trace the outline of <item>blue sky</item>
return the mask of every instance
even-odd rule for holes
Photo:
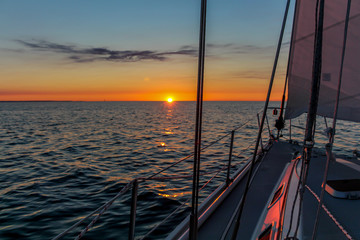
[[[20,99],[19,93],[25,94],[23,99],[48,99],[52,97],[59,99],[61,94],[65,95],[64,100],[70,100],[76,91],[84,96],[74,100],[89,100],[85,93],[87,88],[90,92],[101,85],[102,89],[94,100],[101,99],[101,94],[109,96],[109,100],[126,100],[132,91],[137,97],[148,94],[144,88],[135,88],[143,81],[160,86],[157,94],[155,88],[146,87],[154,92],[154,101],[161,97],[161,92],[168,94],[174,93],[177,99],[192,100],[195,95],[190,93],[196,81],[196,58],[199,30],[200,1],[188,0],[177,1],[169,0],[96,1],[92,0],[72,1],[67,0],[59,1],[39,0],[35,1],[21,0],[2,0],[0,4],[0,68],[2,75],[0,82],[7,99]],[[285,0],[269,1],[234,0],[222,1],[208,0],[207,42],[207,68],[209,100],[221,100],[220,94],[230,89],[235,97],[234,87],[240,91],[254,82],[254,86],[266,85],[272,62],[286,2]],[[60,91],[50,90],[63,83]],[[290,37],[290,27],[286,33],[286,39]],[[116,88],[118,92],[108,90]],[[183,85],[180,79],[185,79]]]

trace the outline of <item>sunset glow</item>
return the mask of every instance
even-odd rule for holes
[[[168,1],[162,0],[156,5],[146,0],[121,2],[117,1],[107,4],[95,1],[89,2],[85,8],[81,3],[65,0],[66,3],[47,1],[32,2],[21,0],[21,9],[17,1],[5,1],[0,9],[0,24],[2,28],[0,55],[0,66],[1,78],[0,101],[164,101],[196,101],[198,34],[199,5],[197,1]],[[209,7],[214,10],[207,19],[212,22],[207,42],[204,84],[204,101],[260,101],[265,100],[277,40],[284,7],[283,1],[249,1],[245,4],[232,0],[228,3],[213,1]],[[280,58],[271,100],[281,99],[287,60],[287,44]],[[285,32],[284,43],[290,40],[291,24]],[[94,18],[93,12],[98,12]],[[117,23],[127,23],[120,26]],[[134,22],[134,13],[137,17]]]

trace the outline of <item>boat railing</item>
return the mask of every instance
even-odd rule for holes
[[[349,137],[344,135],[343,134],[340,129],[337,132],[336,138],[340,141],[336,142],[335,146],[338,145],[342,150],[343,151],[352,151],[354,155],[359,156],[358,150],[357,149],[359,146],[359,142],[353,140]],[[303,138],[303,132],[305,131],[305,127],[302,126],[301,121],[305,120],[300,118],[298,119],[299,123],[297,124],[292,123],[292,121],[289,121],[289,129],[288,127],[289,135],[289,139],[293,142],[302,142]],[[324,118],[324,122],[322,123],[321,121],[322,117],[318,117],[318,125],[315,131],[318,134],[317,143],[325,145],[328,141],[328,134],[330,130],[328,126],[326,118]],[[292,131],[291,129],[296,129]]]
[[[185,161],[194,156],[194,154],[189,155],[152,174],[146,177],[139,177],[132,180],[125,185],[115,196],[98,208],[80,220],[52,239],[53,240],[57,240],[62,238],[78,227],[91,219],[90,223],[77,235],[76,240],[82,238],[94,225],[99,219],[110,207],[115,201],[126,194],[131,189],[131,199],[129,227],[129,232],[128,239],[135,239],[136,214],[139,186],[139,184],[148,181],[161,180],[159,181],[192,178],[193,174],[186,175],[164,176],[158,176],[162,173]],[[235,132],[243,128],[251,122],[251,119],[250,119],[200,149],[202,152],[225,139],[226,137],[230,136],[229,154],[227,164],[218,169],[201,173],[200,176],[211,175],[210,179],[201,186],[199,190],[203,190],[208,184],[222,172],[226,170],[225,186],[228,186],[231,182],[230,170],[246,162],[247,161],[241,161],[235,164],[231,161],[235,158],[239,158],[243,157],[243,154],[253,146],[256,140],[249,142],[251,143],[237,153],[233,153],[234,139]],[[189,202],[191,198],[191,196],[186,199],[186,200],[159,223],[154,226],[149,232],[144,235],[141,239],[145,238],[155,231],[159,227],[175,214]],[[266,115],[267,129],[263,129],[263,132],[268,131],[270,139],[271,131],[268,120]],[[257,112],[258,126],[260,128],[259,116],[263,111]],[[264,150],[263,144],[261,141],[262,147],[258,154],[261,154]]]

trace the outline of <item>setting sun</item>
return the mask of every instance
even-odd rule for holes
[[[168,98],[167,101],[168,102],[170,103],[174,101],[173,100],[172,98]]]

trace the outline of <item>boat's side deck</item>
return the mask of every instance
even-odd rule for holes
[[[318,234],[316,239],[349,239],[345,235],[344,229],[353,239],[360,239],[360,222],[359,218],[360,214],[360,199],[346,199],[336,198],[325,192],[324,197],[324,204],[328,210],[328,212],[322,211],[319,220]],[[316,155],[311,159],[307,184],[309,186],[306,189],[304,197],[304,210],[302,218],[303,238],[306,239],[311,239],[314,222],[318,204],[318,201],[314,195],[320,196],[322,179],[325,167],[326,156]],[[335,161],[330,164],[329,169],[328,180],[351,179],[360,179],[360,171],[355,168],[360,169],[359,163],[350,159]],[[353,167],[349,167],[345,162],[352,164]]]
[[[290,162],[294,152],[298,150],[298,146],[283,142],[275,142],[263,159],[257,170],[247,197],[244,208],[237,239],[250,239],[266,204],[286,164]],[[229,222],[242,196],[246,182],[247,177],[243,177],[237,186],[218,208],[215,211],[204,223],[199,230],[199,239],[220,239],[228,226]],[[231,224],[228,232],[226,235],[226,239],[230,239],[233,229],[233,224]]]
[[[322,211],[319,220],[319,224],[318,233],[316,239],[360,239],[360,222],[358,218],[360,214],[359,184],[360,180],[360,164],[358,160],[346,159],[338,159],[337,161],[330,164],[329,171],[328,180],[341,180],[352,179],[351,187],[343,184],[345,189],[351,189],[357,191],[349,197],[358,199],[343,199],[334,197],[325,192],[324,201],[327,211]],[[271,196],[278,183],[287,163],[291,161],[295,152],[300,150],[299,146],[280,141],[274,143],[262,160],[255,165],[255,172],[245,204],[238,234],[236,239],[256,239],[254,232],[259,222]],[[206,218],[200,227],[198,233],[198,239],[230,239],[233,231],[236,208],[238,207],[243,195],[247,177],[247,173],[238,176],[237,184],[228,194],[221,204]],[[304,195],[300,227],[299,233],[300,239],[311,239],[318,203],[318,198],[321,192],[321,186],[326,160],[325,154],[314,152],[310,164],[306,190]],[[295,176],[299,177],[301,165],[299,160]],[[187,239],[186,232],[182,233],[183,239]],[[294,203],[290,196],[287,202]],[[210,204],[210,207],[217,204]]]

